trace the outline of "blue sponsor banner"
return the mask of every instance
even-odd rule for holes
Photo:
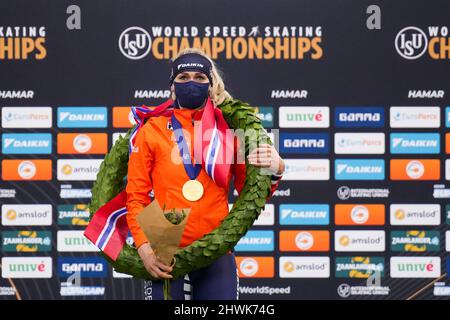
[[[335,162],[335,180],[383,180],[385,177],[385,164],[383,159],[336,159]]]
[[[385,112],[383,107],[335,107],[335,127],[342,128],[358,128],[362,127],[367,128],[379,128],[384,126],[385,120]]]
[[[280,225],[328,225],[330,217],[329,208],[329,204],[281,204],[279,212],[279,221]]]
[[[329,153],[329,133],[280,133],[280,144],[279,148],[281,153],[315,153],[313,154],[322,153]]]
[[[241,238],[237,245],[235,247],[235,251],[274,251],[274,231],[257,231],[249,230],[245,236]]]
[[[107,107],[58,107],[57,114],[57,119],[58,127],[63,128],[107,128]]]
[[[6,133],[2,135],[2,154],[52,154],[52,137],[50,133]]]
[[[440,137],[439,133],[390,133],[390,152],[393,154],[436,154],[440,153]]]
[[[97,278],[103,278],[107,276],[107,264],[105,259],[97,257],[69,257],[65,258],[58,258],[58,273],[59,277],[66,278],[80,271],[80,277]]]

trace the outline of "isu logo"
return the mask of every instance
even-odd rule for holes
[[[120,50],[124,56],[135,61],[144,57],[150,52],[152,40],[148,32],[142,28],[138,27],[131,27],[123,31],[119,38],[119,46]]]
[[[406,59],[412,60],[420,57],[426,52],[428,45],[428,40],[426,35],[420,28],[410,26],[403,29],[397,34],[395,41],[395,47],[400,56]]]

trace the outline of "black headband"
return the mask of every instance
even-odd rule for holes
[[[212,66],[209,60],[203,56],[199,54],[195,53],[188,53],[180,56],[173,61],[170,79],[170,84],[172,84],[176,76],[180,73],[186,71],[195,71],[200,72],[206,75],[209,80],[212,86],[212,75],[211,77]]]

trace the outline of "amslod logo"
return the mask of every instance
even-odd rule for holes
[[[43,133],[41,134],[37,133],[7,134],[6,133],[2,135],[2,154],[52,154],[52,139],[51,134],[47,133]]]
[[[329,153],[329,133],[281,133],[280,138],[280,153],[313,153],[315,154],[320,153]]]
[[[274,231],[255,231],[249,230],[245,236],[241,238],[235,248],[236,251],[274,251]]]
[[[64,258],[58,258],[58,273],[59,277],[66,278],[78,272],[81,277],[96,278],[103,278],[107,276],[107,264],[105,259],[96,257],[81,257],[77,258],[73,257],[68,257]]]
[[[385,122],[385,113],[383,107],[335,107],[335,127],[342,128],[379,128],[384,126]]]
[[[107,128],[107,107],[58,107],[57,114],[57,122],[59,128]]]
[[[440,137],[439,133],[391,133],[390,138],[390,150],[392,154],[436,154],[440,153]]]
[[[328,204],[280,204],[280,210],[279,221],[280,225],[328,225],[330,216]]]
[[[335,159],[335,180],[383,180],[385,177],[385,164],[383,159]]]

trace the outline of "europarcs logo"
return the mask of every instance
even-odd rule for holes
[[[138,60],[150,55],[157,60],[166,60],[172,58],[181,50],[188,47],[196,47],[203,48],[214,60],[221,56],[225,59],[248,60],[318,60],[322,58],[324,53],[322,41],[323,30],[321,25],[291,26],[280,26],[276,25],[266,26],[249,26],[234,25],[230,26],[206,26],[201,28],[196,26],[152,26],[146,29],[136,26],[126,28],[119,36],[118,45],[121,53],[128,59]]]
[[[409,60],[414,60],[419,58],[426,54],[431,58],[435,60],[441,60],[450,59],[450,39],[447,26],[429,26],[425,31],[415,26],[409,26],[400,30],[395,37],[395,47],[398,54],[402,57]]]

